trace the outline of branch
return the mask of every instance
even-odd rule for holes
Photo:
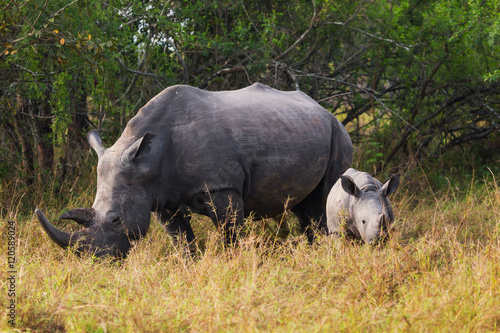
[[[493,108],[483,102],[482,105],[483,106],[489,111],[490,111],[490,114],[494,114],[496,117],[500,119],[500,114],[496,112]],[[492,123],[496,126],[497,125],[494,120],[495,119],[491,119]]]
[[[187,65],[180,53],[176,45],[174,40],[171,44],[174,49],[176,55],[179,60],[180,61],[183,68],[184,82],[186,84],[190,83],[189,82],[189,75]]]
[[[331,99],[332,99],[347,95],[351,95],[354,93],[352,92],[347,92],[345,93],[335,94],[328,97],[323,98],[317,101],[319,103],[325,102]]]
[[[6,4],[5,5],[0,11],[0,12],[4,12],[6,8],[10,6],[13,1],[14,3],[14,0],[10,0],[10,2]]]
[[[494,131],[498,131],[498,127],[495,126],[491,126],[474,132],[474,133],[465,134],[454,139],[443,148],[447,150],[459,145],[472,141],[479,140],[483,139],[489,136],[489,134],[493,133]]]
[[[420,89],[419,101],[415,104],[411,113],[410,119],[410,123],[413,123],[416,116],[420,107],[420,102],[422,102],[426,95],[425,93],[426,89],[430,82],[446,59],[448,55],[448,51],[446,49],[446,53],[445,55],[441,60],[434,68],[429,77],[425,80]]]
[[[59,13],[76,3],[77,3],[78,0],[74,0],[74,1],[70,3],[63,7],[53,14],[50,18],[51,19],[58,15]]]
[[[36,73],[29,69],[17,64],[13,63],[14,66],[22,70],[27,72],[33,76],[34,77],[44,77],[57,74],[59,71],[50,72],[45,74],[42,74]],[[72,67],[71,69],[75,68],[76,67]]]
[[[200,89],[203,89],[207,87],[210,81],[211,81],[216,77],[222,75],[226,73],[232,73],[242,71],[246,71],[245,67],[241,65],[240,65],[233,67],[229,68],[225,68],[218,71],[212,75],[207,79],[206,79],[204,83],[199,86]]]
[[[246,9],[244,3],[244,1],[243,0],[241,1],[242,7],[245,13],[253,28],[254,28],[257,33],[259,33],[259,31],[255,25],[249,14]]]
[[[322,76],[321,75],[304,73],[296,76],[312,77],[325,80],[337,82],[355,88],[364,92],[370,95],[374,99],[382,106],[384,110],[393,114],[399,118],[406,126],[412,129],[412,131],[417,130],[417,129],[409,123],[402,117],[398,114],[386,106],[379,98],[374,95],[375,91],[370,88],[365,88],[358,85],[354,84],[341,80],[333,78]]]
[[[38,77],[47,76],[44,74],[39,74],[32,71],[31,70],[24,67],[20,65],[13,63],[14,66],[20,69],[29,73],[30,74],[34,77]]]
[[[38,21],[45,10],[47,6],[48,2],[48,0],[46,0],[44,5],[38,16],[35,20],[32,25],[32,31],[36,30],[35,29],[35,26]]]
[[[275,68],[280,67],[283,69],[283,70],[289,77],[292,81],[297,91],[300,91],[299,85],[297,80],[297,76],[293,73],[291,68],[286,64],[281,62],[275,61],[273,61],[274,65]]]
[[[15,45],[14,44],[31,36],[35,34],[35,28],[34,26],[39,19],[45,9],[45,6],[42,11],[39,15],[35,21],[32,25],[32,29],[31,32],[24,36],[14,40],[9,43],[13,45]],[[53,18],[61,12],[77,2],[79,0],[74,0],[74,1],[68,4],[60,9],[52,15],[50,16],[49,20]],[[46,7],[47,3],[47,1],[45,4]]]
[[[445,110],[449,109],[452,106],[457,103],[461,102],[465,100],[470,96],[476,93],[481,93],[489,91],[489,89],[479,90],[480,89],[475,89],[467,92],[449,101],[433,113],[424,119],[414,125],[413,128],[418,128],[422,125],[434,118]],[[406,143],[406,139],[413,133],[413,129],[410,128],[403,134],[399,141],[390,153],[386,159],[386,163],[389,163],[394,157],[401,147]],[[492,85],[494,89],[497,85]]]
[[[52,119],[60,116],[52,115],[43,115],[27,113],[22,111],[16,111],[17,114],[19,114],[31,117],[31,118],[46,119]]]
[[[138,75],[139,74],[134,74],[132,79],[130,83],[125,91],[121,97],[116,100],[113,104],[114,105],[118,104],[121,100],[125,98],[131,90],[137,79]],[[146,53],[144,52],[138,64],[137,68],[141,68],[144,62],[146,57]],[[119,62],[121,62],[121,59],[118,59]],[[124,66],[123,63],[122,66]]]
[[[125,98],[131,90],[132,87],[135,83],[138,76],[139,75],[135,74],[132,79],[130,83],[125,91],[122,95],[122,96],[115,100],[113,104],[114,105],[118,104],[121,100]]]
[[[22,37],[16,39],[9,42],[12,46],[16,43],[32,36],[36,33],[35,29],[35,25],[40,18],[42,14],[45,10],[48,2],[48,0],[47,0],[44,5],[44,6],[42,10],[32,25],[31,31],[29,33]],[[49,20],[53,18],[61,12],[78,1],[79,0],[74,0],[74,1],[63,7],[52,15],[49,19]],[[9,49],[7,48],[1,52],[0,55],[2,55]]]
[[[298,45],[307,35],[312,29],[314,25],[314,22],[316,18],[316,4],[314,0],[312,0],[313,4],[313,16],[311,20],[309,28],[287,49],[284,52],[273,59],[275,61],[277,61],[286,55]]]
[[[327,22],[326,24],[338,25],[343,26],[347,28],[355,30],[368,36],[382,41],[391,43],[399,47],[401,47],[410,53],[410,49],[415,47],[419,44],[411,45],[407,45],[403,44],[391,39],[385,38],[383,38],[363,30],[356,27],[348,26],[347,24],[340,22]]]
[[[157,74],[152,73],[142,72],[128,68],[123,62],[120,58],[116,57],[117,61],[119,62],[123,69],[133,74],[151,77],[155,79],[156,80],[161,79],[165,79],[164,77],[156,75]]]

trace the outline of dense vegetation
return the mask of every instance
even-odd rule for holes
[[[498,286],[500,270],[500,195],[498,180],[500,173],[500,2],[496,0],[441,0],[353,1],[301,0],[285,1],[85,0],[0,0],[0,233],[0,262],[7,263],[8,221],[16,221],[17,328],[38,331],[295,331],[402,331],[495,331],[500,326],[500,297]],[[238,89],[258,81],[283,90],[302,90],[336,115],[348,129],[355,144],[354,167],[376,174],[383,181],[395,170],[402,174],[402,186],[392,201],[397,215],[391,240],[383,247],[354,246],[346,241],[320,237],[314,246],[307,245],[292,214],[285,214],[282,219],[248,223],[248,234],[238,247],[224,248],[210,221],[197,215],[193,221],[199,250],[195,257],[186,256],[155,222],[149,235],[135,246],[125,263],[97,262],[61,250],[47,238],[33,217],[34,207],[42,207],[52,221],[67,207],[91,207],[95,191],[95,160],[84,138],[90,129],[100,128],[107,146],[113,143],[130,118],[151,98],[168,86],[183,83],[211,90]],[[8,293],[2,289],[0,331],[11,329],[5,318]]]
[[[211,90],[237,89],[258,81],[283,90],[300,89],[338,116],[348,128],[355,143],[364,150],[363,160],[381,170],[386,164],[404,166],[415,160],[438,157],[445,152],[481,139],[473,153],[478,168],[497,149],[500,121],[499,103],[500,5],[498,0],[465,1],[461,0],[427,1],[238,1],[143,1],[135,0],[13,1],[2,0],[0,19],[0,129],[0,175],[2,179],[16,177],[28,185],[49,180],[60,182],[80,169],[86,133],[93,128],[101,128],[107,142],[112,144],[130,118],[151,98],[167,86],[183,83]]]

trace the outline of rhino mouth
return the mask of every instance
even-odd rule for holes
[[[379,235],[370,239],[365,240],[365,244],[366,243],[373,246],[384,245],[387,243],[390,238],[390,234],[387,232],[383,232]]]
[[[125,228],[121,224],[118,228],[112,224],[110,227],[115,235],[124,235],[125,239],[120,238],[117,243],[110,246],[102,246],[102,240],[100,236],[96,235],[96,232],[102,231],[101,227],[97,227],[94,223],[95,219],[95,213],[94,209],[83,209],[79,208],[68,211],[61,215],[59,219],[70,219],[84,226],[84,229],[69,233],[60,230],[53,226],[40,209],[35,210],[36,215],[40,223],[47,234],[57,245],[64,249],[74,247],[75,253],[79,255],[86,253],[92,254],[93,257],[100,257],[111,256],[117,258],[126,258],[130,245],[130,240]]]

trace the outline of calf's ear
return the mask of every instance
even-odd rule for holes
[[[341,178],[341,185],[345,192],[356,197],[360,197],[362,195],[362,191],[356,185],[351,177],[346,175],[342,175]]]
[[[393,174],[390,178],[382,187],[380,191],[382,195],[387,196],[395,192],[399,186],[400,180],[400,175],[398,174]]]

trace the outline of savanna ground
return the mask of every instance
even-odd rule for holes
[[[182,248],[176,246],[155,220],[146,238],[137,242],[127,259],[120,263],[105,261],[94,262],[90,257],[79,258],[55,245],[44,232],[33,214],[35,206],[42,208],[52,222],[65,208],[91,206],[96,182],[79,179],[30,193],[37,200],[31,209],[21,209],[29,189],[19,190],[14,180],[1,190],[2,199],[6,206],[1,223],[0,261],[2,265],[1,316],[0,331],[73,332],[247,331],[343,331],[348,332],[385,331],[475,332],[500,330],[500,192],[497,173],[487,171],[480,176],[458,172],[438,173],[418,167],[402,173],[402,184],[392,200],[396,216],[391,239],[383,246],[374,247],[353,244],[346,240],[320,237],[312,247],[300,233],[293,214],[286,214],[276,221],[247,221],[247,234],[236,247],[225,247],[208,217],[194,216],[193,224],[197,237],[197,255],[189,257]],[[7,276],[8,220],[15,221],[16,231],[15,297],[16,305],[16,326],[9,325],[6,306],[9,302]],[[56,193],[64,187],[64,198]],[[76,227],[68,222],[66,230]]]

